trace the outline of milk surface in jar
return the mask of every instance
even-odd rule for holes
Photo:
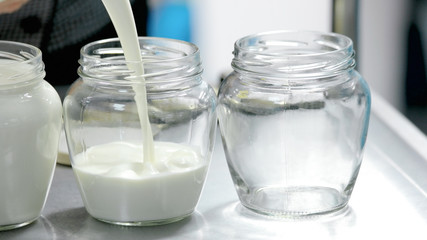
[[[156,171],[147,168],[140,163],[142,148],[141,144],[133,143],[115,142],[96,146],[87,150],[85,160],[83,156],[78,156],[74,159],[75,163],[75,172],[80,181],[84,196],[86,208],[94,217],[107,221],[131,222],[169,219],[179,216],[185,216],[193,212],[202,188],[206,171],[206,165],[194,149],[177,144],[165,142],[156,142],[154,146],[155,161],[153,166]],[[106,200],[105,196],[110,196]]]
[[[53,175],[60,133],[62,112],[61,103],[58,95],[52,86],[42,79],[45,75],[40,50],[30,45],[14,42],[0,41],[0,100],[1,104],[0,109],[0,224],[0,230],[11,229],[27,225],[39,217],[45,203]]]
[[[202,71],[197,47],[189,43],[175,40],[155,38],[138,38],[132,24],[130,6],[128,0],[104,0],[120,39],[120,43],[115,39],[103,40],[89,44],[82,49],[83,54],[79,71],[81,78],[74,84],[64,102],[65,114],[65,128],[74,171],[78,180],[85,207],[92,216],[100,220],[121,225],[149,225],[167,223],[179,220],[193,212],[200,196],[213,146],[216,123],[216,99],[214,91],[199,77]],[[153,127],[155,134],[150,133]]]

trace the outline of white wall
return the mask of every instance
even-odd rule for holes
[[[360,0],[359,51],[359,70],[368,82],[371,88],[380,94],[398,110],[404,110],[404,85],[406,61],[406,40],[410,17],[410,7],[411,1],[405,0]]]

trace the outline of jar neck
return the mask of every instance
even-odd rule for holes
[[[168,86],[175,86],[189,84],[196,82],[200,82],[202,70],[199,51],[195,45],[187,42],[171,39],[148,37],[140,37],[139,40],[141,51],[142,63],[129,62],[125,60],[124,53],[118,38],[108,39],[94,42],[84,46],[81,50],[80,65],[78,73],[83,79],[101,84],[114,85],[123,85],[128,86],[145,82],[147,89]],[[133,64],[142,64],[144,71],[142,75],[137,75],[127,67]]]
[[[329,79],[350,71],[354,69],[355,65],[354,53],[352,40],[345,36],[339,34],[331,33],[288,31],[278,31],[251,35],[238,40],[235,44],[232,66],[236,72],[247,75],[266,79],[284,84],[308,84],[314,81],[318,83],[322,79]]]
[[[35,47],[27,44],[8,41],[0,41],[0,89],[14,89],[34,84],[39,82],[45,77],[44,65],[41,51]]]

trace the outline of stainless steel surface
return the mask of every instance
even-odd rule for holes
[[[218,133],[216,146],[206,184],[196,212],[190,217],[180,222],[168,225],[153,227],[121,227],[99,222],[88,215],[84,208],[71,168],[58,165],[49,197],[41,218],[29,226],[19,229],[0,233],[0,239],[152,239],[287,239],[369,239],[426,239],[427,235],[427,138],[399,113],[393,109],[375,94],[373,98],[373,113],[365,156],[357,183],[348,208],[336,215],[313,219],[295,220],[284,220],[269,218],[254,214],[242,207],[239,202],[229,175],[219,135]]]

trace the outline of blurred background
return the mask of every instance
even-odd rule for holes
[[[329,31],[335,30],[336,24],[345,20],[333,20],[335,8],[341,1],[357,3],[357,17],[353,25],[356,35],[351,36],[356,44],[358,67],[359,72],[365,77],[371,88],[412,121],[427,135],[427,87],[426,72],[427,48],[427,0],[281,0],[157,0],[148,0],[149,12],[148,16],[147,35],[173,38],[193,42],[199,46],[205,70],[203,78],[215,88],[219,87],[220,79],[232,71],[230,64],[232,59],[233,44],[238,38],[255,33],[283,29]],[[345,11],[343,18],[352,17],[353,12]],[[345,31],[350,24],[345,21],[346,26]]]

